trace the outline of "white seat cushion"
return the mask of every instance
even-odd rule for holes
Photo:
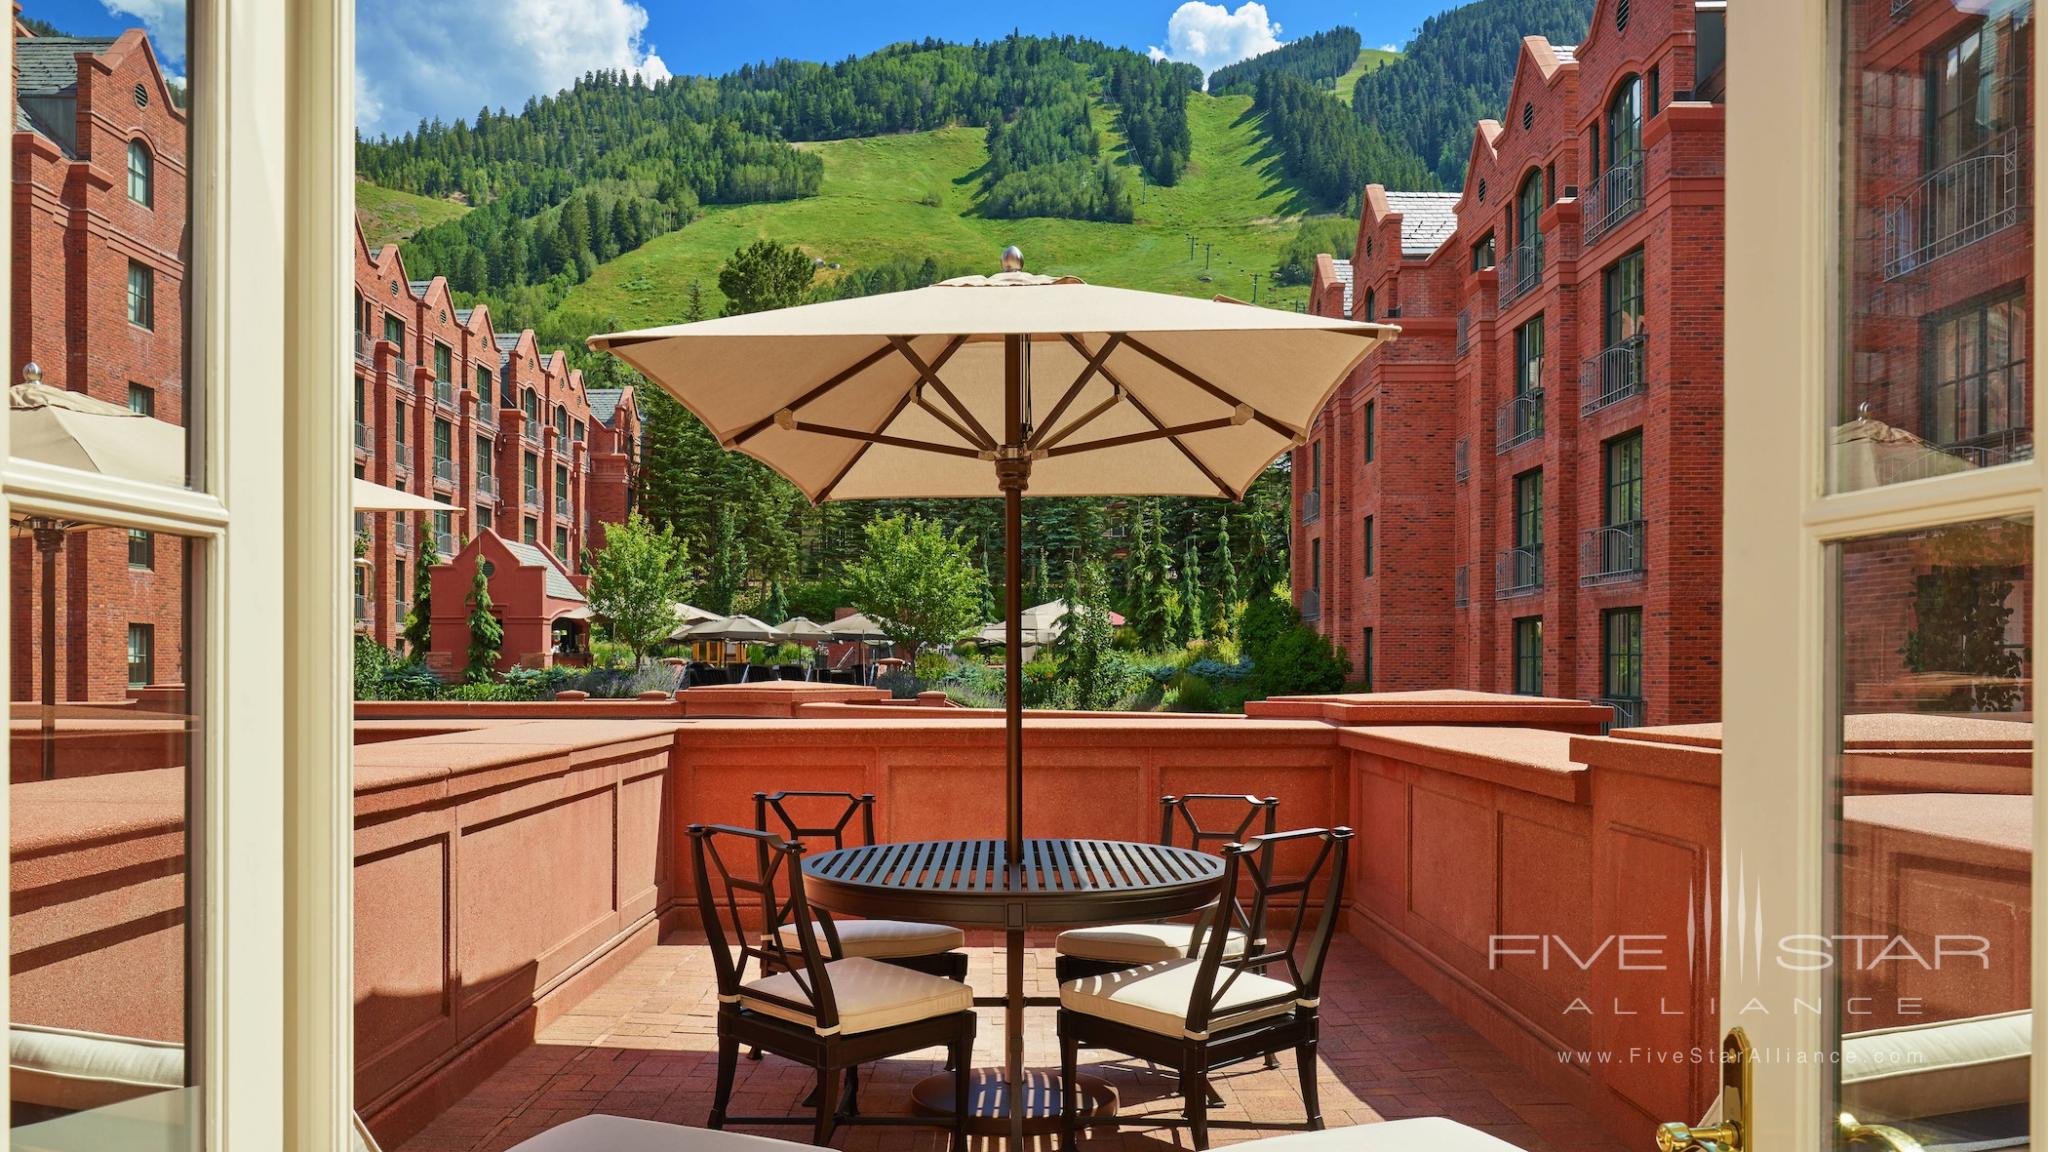
[[[10,1081],[13,1100],[69,1111],[96,1109],[152,1093],[182,1088],[185,1083],[185,1051],[180,1043],[19,1024],[10,1025]]]
[[[962,948],[966,942],[963,930],[952,926],[890,920],[842,920],[834,918],[833,925],[839,937],[842,956],[882,959],[931,956]],[[785,949],[795,953],[800,948],[797,924],[782,925],[777,932]],[[821,954],[829,951],[822,925],[814,923],[813,928]]]
[[[1186,1022],[1201,960],[1183,958],[1075,980],[1061,984],[1061,1007],[1166,1035],[1199,1039],[1252,1021],[1288,1014],[1296,1005],[1291,984],[1250,972],[1239,973],[1211,1014],[1207,1030],[1188,1030]],[[1232,973],[1226,969],[1218,971],[1216,985],[1220,988]],[[1276,997],[1282,998],[1270,1003],[1258,1003]]]
[[[1055,940],[1055,951],[1061,955],[1088,960],[1139,965],[1188,957],[1190,945],[1195,935],[1196,925],[1184,923],[1160,923],[1156,924],[1124,924],[1074,929],[1061,932]],[[1245,955],[1245,934],[1232,928],[1226,938],[1225,957],[1233,959]],[[1204,932],[1201,939],[1206,942],[1208,934]]]
[[[2031,1052],[2031,1011],[2020,1011],[1863,1032],[1844,1037],[1842,1048],[1843,1107],[1861,1117],[1918,1118],[2028,1102]]]
[[[1275,1136],[1234,1145],[1231,1152],[1520,1152],[1513,1144],[1442,1117],[1422,1117]]]
[[[828,962],[825,967],[840,1020],[836,1028],[815,1028],[821,1034],[866,1032],[972,1009],[973,990],[965,984],[859,956]],[[782,972],[743,984],[739,1000],[743,1006],[766,1015],[816,1027],[815,1014],[760,999],[750,992],[778,996],[800,1003],[809,1000],[793,973]]]
[[[507,1152],[815,1152],[812,1146],[763,1137],[606,1115],[589,1115],[567,1121],[514,1146]]]

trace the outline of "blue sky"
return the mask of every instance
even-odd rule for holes
[[[969,0],[910,0],[870,6],[835,0],[784,0],[778,3],[704,3],[699,0],[358,0],[358,120],[366,133],[405,131],[423,118],[469,117],[482,105],[516,107],[529,95],[553,91],[590,68],[622,68],[660,74],[716,74],[756,60],[786,57],[831,61],[900,40],[930,36],[951,40],[992,39],[1015,29],[1030,33],[1071,33],[1213,67],[1339,23],[1356,27],[1369,47],[1404,43],[1426,16],[1454,5],[1452,0],[1151,0],[1135,4],[1045,0],[1023,5],[995,5]],[[109,34],[139,24],[152,28],[170,71],[183,74],[182,0],[26,0],[24,11],[77,34]]]

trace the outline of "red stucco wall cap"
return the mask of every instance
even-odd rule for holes
[[[1337,734],[1342,747],[1436,770],[1480,779],[1572,803],[1584,803],[1588,796],[1585,766],[1571,758],[1572,734],[1540,729],[1416,725],[1406,726],[1346,728]]]

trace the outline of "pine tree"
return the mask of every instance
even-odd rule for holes
[[[710,559],[705,585],[705,608],[720,615],[729,615],[734,613],[745,583],[748,567],[748,546],[739,529],[738,518],[730,505],[721,505],[716,512]]]
[[[1180,575],[1180,605],[1176,630],[1178,639],[1184,644],[1205,639],[1208,614],[1206,607],[1206,590],[1202,586],[1196,538],[1191,533],[1186,540]]]
[[[419,551],[414,572],[414,583],[412,604],[402,635],[410,658],[416,661],[424,658],[430,650],[431,618],[431,572],[441,561],[430,521],[422,515],[415,531]]]
[[[1232,553],[1230,539],[1230,516],[1226,513],[1218,522],[1216,553],[1217,576],[1216,583],[1217,594],[1212,619],[1217,635],[1226,633],[1231,612],[1240,596],[1237,568]]]
[[[500,659],[503,637],[502,624],[491,610],[493,606],[484,564],[479,561],[470,592],[465,600],[469,608],[468,627],[470,636],[465,677],[470,682],[486,681]]]

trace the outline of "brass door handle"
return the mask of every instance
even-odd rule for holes
[[[1843,1112],[1838,1116],[1838,1129],[1843,1142],[1850,1147],[1862,1144],[1872,1145],[1888,1149],[1892,1152],[1924,1152],[1923,1146],[1916,1139],[1896,1128],[1887,1125],[1861,1124],[1851,1113]]]
[[[1736,1152],[1742,1147],[1740,1129],[1736,1124],[1725,1123],[1711,1127],[1694,1127],[1679,1123],[1666,1123],[1657,1128],[1656,1139],[1660,1152]]]

